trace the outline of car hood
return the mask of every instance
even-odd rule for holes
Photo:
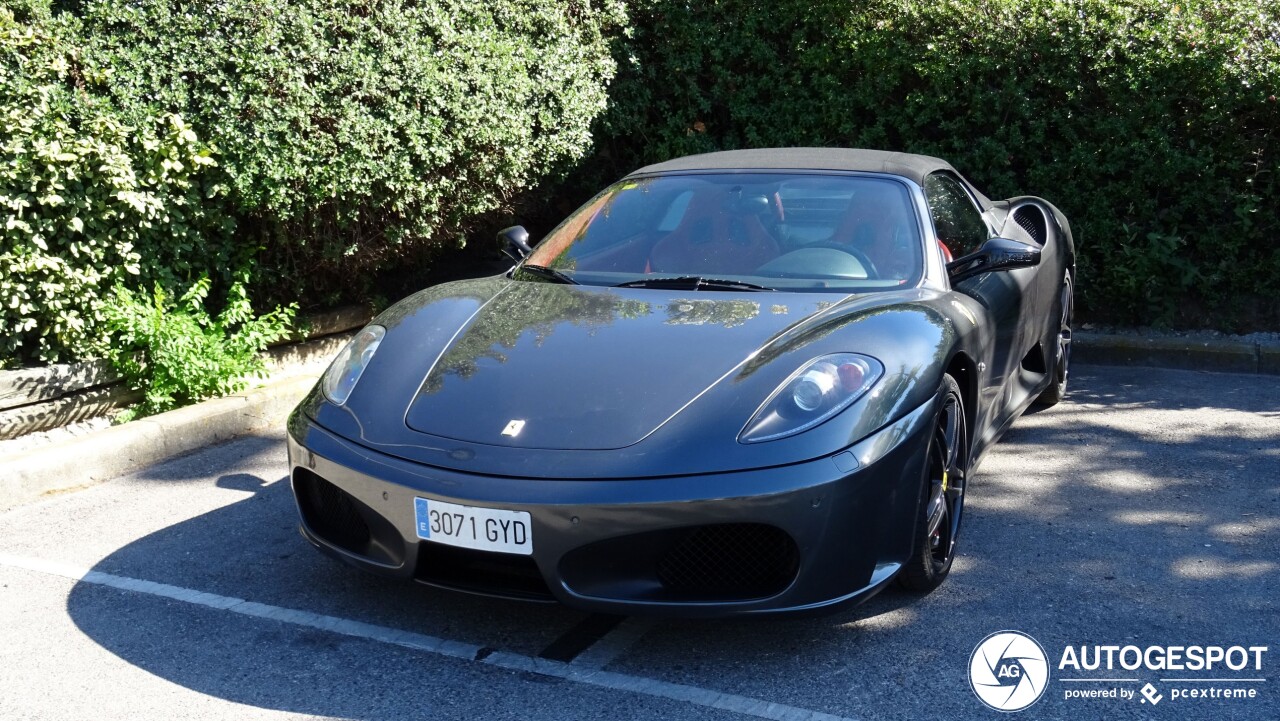
[[[432,286],[390,307],[374,321],[388,332],[345,405],[329,403],[317,386],[299,408],[321,428],[375,451],[434,466],[475,473],[527,478],[638,478],[756,469],[809,460],[844,449],[934,398],[942,369],[958,339],[957,328],[975,330],[970,317],[952,312],[962,301],[932,290],[906,289],[847,296],[831,293],[749,292],[694,292],[559,285],[512,280],[500,276]],[[858,351],[880,360],[886,374],[869,393],[826,423],[791,437],[763,443],[741,444],[737,435],[767,397],[799,367],[819,355]],[[502,434],[512,420],[525,421],[518,434]],[[981,313],[980,305],[968,304],[966,313]]]
[[[769,340],[791,325],[834,304],[842,296],[827,294],[788,295],[784,300],[770,293],[660,291],[511,281],[476,310],[433,361],[405,415],[405,423],[415,431],[453,440],[529,449],[604,450],[627,447],[642,440],[728,374],[752,358]]]

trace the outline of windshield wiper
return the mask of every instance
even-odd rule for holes
[[[543,266],[537,265],[526,264],[519,267],[519,272],[527,272],[538,277],[557,283],[568,284],[580,284],[571,277],[557,270]]]
[[[771,291],[776,289],[747,282],[707,278],[696,276],[681,276],[679,277],[668,277],[646,278],[626,282],[613,286],[624,288],[649,288],[685,290]]]

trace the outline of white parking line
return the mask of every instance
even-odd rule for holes
[[[568,662],[573,666],[590,669],[602,669],[639,641],[641,637],[656,625],[657,619],[638,617],[629,617],[594,644]]]
[[[600,670],[606,664],[624,651],[649,628],[639,621],[627,630],[620,626],[615,640],[604,639],[570,663],[488,649],[477,645],[335,617],[275,606],[149,581],[99,572],[53,561],[0,554],[0,565],[153,596],[168,598],[204,607],[243,615],[270,619],[294,625],[328,631],[347,636],[386,643],[416,650],[512,670],[536,673],[587,685],[641,694],[778,721],[855,721],[849,718],[702,688]]]

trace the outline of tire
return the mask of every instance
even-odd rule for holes
[[[909,591],[924,593],[931,591],[941,584],[949,573],[953,560],[962,517],[969,458],[968,436],[963,401],[958,384],[950,375],[944,375],[937,394],[936,410],[927,448],[911,556],[898,575],[898,584]]]
[[[1073,286],[1070,271],[1065,274],[1061,290],[1059,303],[1057,307],[1061,309],[1057,337],[1058,341],[1057,350],[1051,370],[1051,383],[1036,400],[1037,404],[1045,408],[1057,404],[1065,397],[1069,375],[1073,313]]]

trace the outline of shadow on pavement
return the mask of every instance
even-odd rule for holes
[[[821,618],[661,622],[609,669],[818,710],[867,718],[919,718],[912,708],[939,718],[987,717],[965,681],[969,655],[983,636],[1011,627],[1039,639],[1054,662],[1065,644],[1268,644],[1280,635],[1274,580],[1280,568],[1280,381],[1260,386],[1256,377],[1094,367],[1077,373],[1068,402],[1019,420],[986,460],[970,490],[962,552],[947,583],[926,597],[888,590],[862,606]],[[471,597],[367,576],[319,555],[299,535],[287,479],[234,470],[217,478],[217,486],[244,498],[129,543],[94,566],[99,571],[535,655],[584,617],[571,609]],[[396,716],[384,695],[409,694],[442,661],[392,647],[359,653],[363,641],[209,611],[192,613],[179,602],[133,597],[121,604],[116,590],[80,582],[69,596],[68,611],[77,625],[95,641],[140,669],[196,691],[263,708],[353,718]],[[1115,716],[1120,706],[1071,704],[1055,689],[1038,704],[1036,717]],[[159,483],[198,479],[200,463],[169,464],[153,469],[151,480]],[[1221,709],[1167,705],[1142,711],[1158,718],[1211,717]],[[242,458],[280,452],[277,439],[237,440]],[[458,695],[483,695],[483,688],[457,688]]]

